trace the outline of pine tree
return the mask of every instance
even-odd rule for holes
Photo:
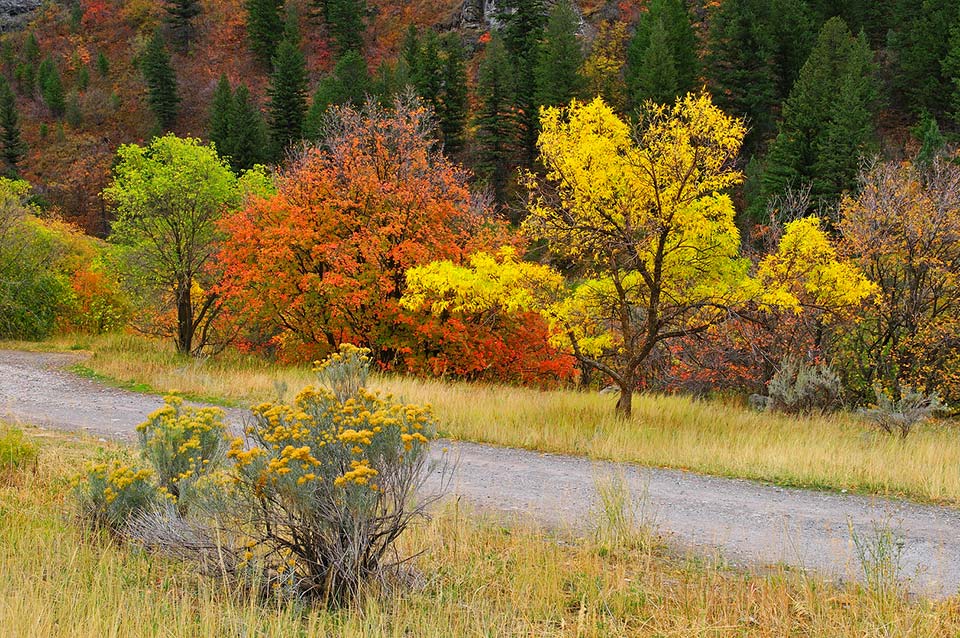
[[[416,25],[410,24],[405,34],[401,44],[400,57],[400,61],[405,64],[407,70],[412,78],[416,74],[420,53],[420,43],[418,30]]]
[[[779,133],[771,148],[762,182],[762,198],[752,206],[755,212],[763,209],[766,199],[783,192],[789,185],[811,184],[814,204],[833,204],[842,192],[854,186],[861,158],[870,148],[874,135],[874,116],[879,93],[876,79],[872,53],[864,35],[854,38],[841,18],[832,18],[823,27],[814,48],[784,106]]]
[[[640,55],[634,50],[628,69],[632,70],[628,79],[633,108],[640,108],[648,100],[661,104],[672,104],[681,92],[679,88],[680,84],[675,59],[671,52],[668,34],[662,20],[657,19],[653,24],[650,31],[646,50]]]
[[[170,58],[160,32],[156,31],[147,46],[140,61],[141,70],[148,88],[148,102],[162,129],[167,130],[172,127],[178,116],[180,100],[177,89],[177,83],[175,73],[171,65]]]
[[[283,0],[246,0],[247,18],[247,32],[251,48],[254,53],[261,62],[268,64],[272,62],[278,45],[282,38],[284,26],[281,13],[283,5]]]
[[[951,30],[951,36],[948,48],[948,52],[944,59],[942,64],[944,76],[949,80],[950,113],[955,124],[960,126],[960,16]]]
[[[230,143],[233,129],[232,116],[234,108],[234,96],[228,77],[224,73],[220,78],[213,94],[209,119],[209,138],[214,144],[221,157],[230,157],[233,151]]]
[[[22,54],[24,62],[35,66],[39,62],[41,54],[38,41],[34,32],[31,32],[28,36],[23,45]]]
[[[14,94],[5,78],[0,75],[0,155],[2,155],[5,167],[5,174],[10,177],[15,177],[17,173],[17,167],[20,161],[25,157],[27,149],[26,144],[22,140],[19,122],[19,115]]]
[[[328,29],[337,49],[341,56],[351,51],[362,51],[365,28],[364,18],[366,11],[366,0],[326,0],[326,20]]]
[[[249,91],[245,84],[240,84],[235,91],[230,119],[231,129],[227,144],[230,150],[229,160],[232,167],[237,173],[251,168],[255,165],[267,161],[266,147],[267,143],[264,121],[258,108],[251,100]]]
[[[465,56],[460,38],[456,33],[450,33],[442,41],[443,59],[443,91],[438,106],[438,118],[446,152],[450,154],[458,153],[463,148],[463,139],[468,109],[468,94]]]
[[[935,117],[926,111],[921,117],[918,123],[911,131],[913,135],[920,143],[920,148],[916,156],[915,164],[920,167],[928,167],[941,153],[946,145],[947,140],[942,133]]]
[[[503,24],[501,31],[504,45],[509,55],[511,66],[515,74],[513,83],[517,118],[522,137],[522,162],[528,166],[532,163],[536,154],[536,143],[539,130],[539,115],[536,97],[536,81],[532,70],[535,66],[540,41],[543,35],[548,15],[545,0],[505,0],[497,3],[500,8],[498,18]]]
[[[808,6],[801,0],[725,0],[711,17],[706,63],[709,88],[718,106],[730,114],[746,118],[750,130],[745,141],[745,151],[750,152],[756,149],[774,133],[776,106],[787,97],[800,69],[808,56],[814,37],[814,21]]]
[[[444,65],[441,55],[439,39],[435,31],[430,29],[420,42],[415,63],[411,68],[413,83],[417,93],[436,113],[443,89],[444,81]]]
[[[58,69],[54,61],[48,57],[43,60],[38,71],[38,80],[40,87],[41,95],[45,103],[53,115],[57,117],[63,115],[65,108],[65,95],[62,80]]]
[[[474,118],[476,133],[477,155],[476,169],[479,176],[487,180],[491,187],[496,201],[501,205],[505,203],[512,169],[516,164],[519,137],[514,105],[513,69],[503,41],[495,35],[488,43],[479,67],[476,90],[479,103]]]
[[[945,76],[943,63],[950,55],[951,30],[960,20],[960,4],[953,0],[900,0],[895,18],[897,27],[891,34],[889,42],[896,66],[893,82],[897,94],[904,99],[908,108],[917,113],[926,110],[935,114],[942,114],[947,104],[942,97],[952,94],[951,79]]]
[[[108,77],[110,70],[110,66],[109,61],[105,54],[100,50],[97,57],[97,63],[96,63],[98,72],[101,77]]]
[[[323,121],[330,106],[347,104],[357,107],[361,107],[371,89],[369,74],[365,59],[359,52],[354,50],[347,53],[339,59],[332,73],[319,82],[313,96],[311,105],[306,117],[304,127],[304,138],[318,142],[321,135]]]
[[[300,48],[298,35],[288,29],[287,35],[278,47],[273,62],[273,71],[268,89],[269,101],[269,123],[273,147],[273,158],[279,161],[290,144],[302,138],[304,122],[307,109],[307,98],[308,82],[305,58]]]
[[[536,87],[536,103],[540,106],[555,106],[568,104],[573,98],[580,95],[584,87],[584,81],[579,71],[585,57],[576,35],[580,25],[579,16],[568,2],[562,0],[552,9],[545,30],[544,35],[537,52],[537,62],[534,72]]]
[[[695,90],[699,71],[699,63],[697,57],[697,44],[690,17],[683,0],[652,0],[646,13],[642,15],[627,50],[626,78],[632,106],[636,108],[649,99],[662,103],[672,103],[677,96]],[[668,76],[657,76],[663,72]]]
[[[198,0],[164,0],[165,8],[167,15],[167,22],[175,42],[182,51],[189,50],[194,34],[193,19],[201,13],[201,7]]]

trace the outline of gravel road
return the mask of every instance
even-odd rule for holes
[[[642,496],[644,516],[673,546],[718,555],[734,564],[765,565],[780,563],[815,570],[829,577],[847,578],[860,576],[849,527],[865,538],[873,537],[877,525],[890,527],[902,542],[902,573],[911,591],[938,597],[956,594],[960,588],[960,510],[885,499],[782,488],[749,481],[709,477],[689,473],[591,461],[587,459],[458,442],[444,442],[456,464],[449,490],[479,509],[530,517],[546,525],[584,529],[595,519],[597,477],[621,472],[635,496]],[[77,360],[77,355],[0,351],[0,417],[28,424],[67,430],[84,430],[99,436],[129,439],[146,414],[162,404],[161,398],[106,387],[63,370]],[[243,420],[241,410],[230,410],[229,418],[234,424]],[[427,487],[439,485],[439,473],[434,473]]]

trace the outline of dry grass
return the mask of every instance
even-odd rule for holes
[[[39,464],[14,484],[0,485],[0,637],[8,637],[291,636],[399,637],[546,636],[774,637],[955,636],[960,632],[960,601],[911,601],[901,595],[854,587],[839,588],[799,574],[777,570],[761,575],[727,569],[708,562],[669,557],[644,535],[600,534],[597,540],[550,534],[524,523],[510,528],[449,506],[428,523],[415,527],[404,539],[406,551],[428,550],[415,563],[421,585],[400,595],[371,597],[356,606],[336,612],[274,602],[256,602],[183,565],[119,546],[103,536],[83,532],[70,518],[69,476],[85,461],[102,454],[130,454],[123,448],[49,434],[42,438]]]
[[[786,485],[905,497],[926,502],[960,505],[960,432],[953,425],[939,424],[918,428],[906,441],[881,434],[852,414],[803,418],[758,413],[737,405],[682,397],[650,395],[635,397],[633,420],[625,422],[613,416],[614,395],[472,384],[387,376],[372,384],[409,401],[432,403],[448,436],[460,439],[694,471],[709,474],[755,479]],[[178,390],[190,396],[246,404],[292,395],[315,379],[308,367],[280,367],[256,358],[234,354],[204,361],[184,360],[162,345],[134,337],[108,337],[90,341],[61,340],[57,347],[86,346],[94,353],[86,364],[95,373],[137,389],[161,392]]]

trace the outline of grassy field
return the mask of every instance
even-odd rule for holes
[[[85,461],[104,455],[131,454],[128,449],[52,433],[32,432],[41,449],[31,465],[0,475],[0,637],[297,636],[397,637],[500,636],[738,636],[773,637],[956,636],[960,630],[960,601],[911,600],[892,588],[837,587],[794,572],[773,569],[761,574],[733,570],[713,562],[670,556],[645,531],[616,525],[614,516],[597,515],[597,533],[584,540],[521,523],[510,527],[449,505],[403,537],[405,552],[425,551],[415,563],[418,585],[404,592],[374,595],[348,609],[332,611],[288,603],[256,601],[185,565],[125,547],[103,535],[86,532],[72,518],[69,479]]]
[[[801,418],[758,413],[735,404],[671,396],[639,396],[634,399],[634,418],[626,423],[613,415],[615,396],[571,391],[551,391],[384,376],[371,384],[410,401],[432,403],[447,436],[466,440],[674,468],[716,475],[756,479],[784,485],[904,497],[925,502],[960,505],[960,430],[947,422],[922,426],[906,440],[879,433],[852,414]],[[309,367],[280,367],[257,358],[232,355],[200,361],[184,360],[163,344],[132,337],[107,337],[89,341],[65,340],[40,347],[51,349],[85,348],[94,353],[75,371],[136,390],[162,392],[178,390],[189,397],[243,406],[284,395],[288,398],[315,379]]]

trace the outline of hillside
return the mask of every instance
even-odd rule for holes
[[[110,215],[97,195],[106,184],[113,155],[120,144],[146,140],[159,130],[147,103],[147,87],[136,63],[155,30],[166,23],[165,4],[146,0],[82,0],[63,2],[27,0],[0,3],[0,24],[9,31],[3,35],[3,72],[14,87],[28,153],[18,169],[35,187],[40,201],[95,235],[108,233]],[[688,81],[674,82],[673,93],[706,85],[724,109],[747,118],[752,128],[742,165],[753,155],[760,160],[775,136],[785,101],[819,27],[831,14],[844,17],[854,33],[862,29],[871,47],[881,90],[871,105],[873,124],[853,154],[878,150],[895,157],[913,143],[909,131],[924,110],[933,112],[948,130],[953,110],[941,89],[949,86],[949,78],[927,81],[931,68],[939,73],[951,21],[949,3],[929,3],[933,14],[904,22],[899,16],[912,15],[907,2],[867,3],[781,0],[779,5],[742,0],[721,3],[691,0],[685,8],[697,65]],[[224,73],[234,86],[245,82],[259,108],[265,112],[270,69],[250,52],[244,0],[201,0],[189,51],[169,44],[180,97],[179,115],[171,128],[177,134],[207,138],[212,97],[219,77]],[[484,159],[477,154],[474,122],[479,106],[478,65],[491,31],[499,31],[503,9],[492,0],[372,0],[366,3],[362,52],[371,75],[397,59],[409,26],[456,33],[466,53],[470,111],[465,149],[454,156],[483,175]],[[613,79],[586,77],[580,95],[599,92],[628,112],[639,103],[631,88],[642,71],[629,66],[648,64],[631,59],[630,37],[649,32],[643,17],[672,4],[661,0],[587,1],[575,6],[580,22],[576,36],[585,55],[601,56],[601,71]],[[311,92],[333,70],[337,57],[328,25],[319,17],[318,1],[294,0],[284,10],[297,14]],[[57,117],[45,103],[35,77],[38,65],[49,56],[62,77],[65,106]],[[918,51],[909,38],[911,28],[930,30],[931,52]],[[493,163],[521,167],[531,161],[530,152],[512,150]],[[745,19],[772,31],[768,43],[752,41],[760,36],[743,30]],[[521,90],[534,69],[518,68],[517,91]],[[792,10],[807,33],[790,34]],[[518,100],[513,114],[522,121],[531,107]],[[754,61],[745,47],[756,45],[764,60]],[[507,205],[518,200],[518,191],[506,189]],[[755,168],[754,191],[770,191],[758,185],[761,168]],[[676,37],[668,34],[667,43],[678,57]],[[923,26],[935,18],[948,22],[935,28]],[[767,67],[771,68],[770,89],[764,89]],[[526,2],[549,10],[555,3]],[[796,179],[814,179],[798,168]],[[650,75],[663,75],[665,70],[654,68]],[[31,37],[40,49],[31,51]]]

